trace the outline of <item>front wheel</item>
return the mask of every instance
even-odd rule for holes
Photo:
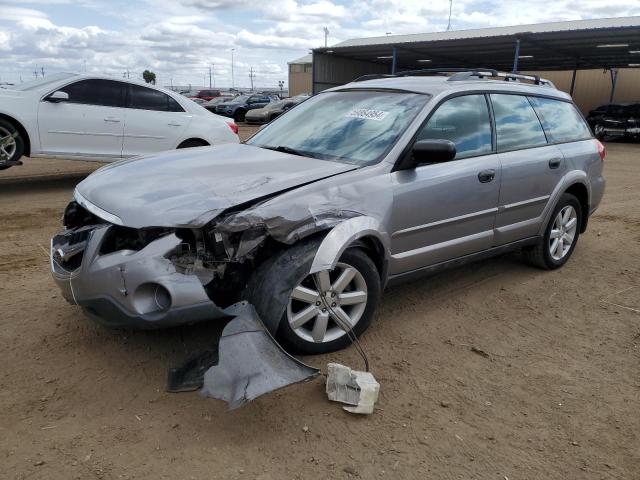
[[[352,342],[344,326],[349,326],[355,336],[359,336],[369,327],[381,293],[380,276],[374,263],[362,248],[350,248],[346,250],[333,270],[321,272],[313,276],[308,274],[318,245],[316,241],[304,245],[297,245],[261,266],[265,271],[256,273],[249,299],[261,315],[280,314],[276,336],[288,351],[299,354],[316,354],[327,353],[347,347]]]
[[[24,153],[24,140],[13,124],[3,119],[0,119],[0,170],[8,168],[16,163]]]
[[[564,193],[561,197],[553,212],[546,228],[542,243],[523,251],[524,259],[530,264],[547,270],[559,268],[567,262],[573,252],[577,243],[581,226],[582,211],[580,203],[574,195]]]

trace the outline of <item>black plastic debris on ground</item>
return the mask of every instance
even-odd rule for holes
[[[202,387],[201,393],[206,396],[226,401],[229,405],[229,409],[235,409],[260,396],[292,384],[308,380],[318,375],[319,370],[306,365],[288,354],[275,340],[267,330],[251,304],[241,302],[224,310],[233,318],[224,328],[217,347],[207,350],[192,357],[183,366],[169,370],[168,390],[174,392],[194,390]]]

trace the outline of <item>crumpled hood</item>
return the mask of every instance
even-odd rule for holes
[[[76,187],[76,191],[86,200],[98,208],[118,217],[123,225],[135,228],[154,226],[175,227],[186,226],[199,227],[207,223],[225,209],[340,173],[355,170],[355,166],[293,155],[241,144],[229,144],[219,146],[184,149],[125,160],[108,165],[93,173]]]

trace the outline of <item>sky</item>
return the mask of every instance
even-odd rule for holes
[[[149,69],[156,73],[158,85],[209,85],[209,67],[217,87],[232,87],[232,53],[233,57],[233,84],[237,87],[249,87],[252,68],[255,88],[277,87],[279,81],[287,82],[287,62],[309,53],[309,49],[325,45],[323,27],[329,30],[328,45],[352,38],[385,35],[442,31],[446,29],[449,13],[449,0],[417,1],[413,0],[57,0],[0,0],[0,82],[16,82],[33,80],[35,70],[46,72],[75,71],[141,78],[142,70]],[[563,0],[545,1],[453,0],[451,24],[453,30],[556,21],[640,15],[640,0]]]

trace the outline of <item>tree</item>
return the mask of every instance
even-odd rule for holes
[[[144,79],[146,83],[151,83],[155,85],[156,81],[156,77],[155,73],[154,73],[149,70],[145,70],[143,73],[143,79]]]

